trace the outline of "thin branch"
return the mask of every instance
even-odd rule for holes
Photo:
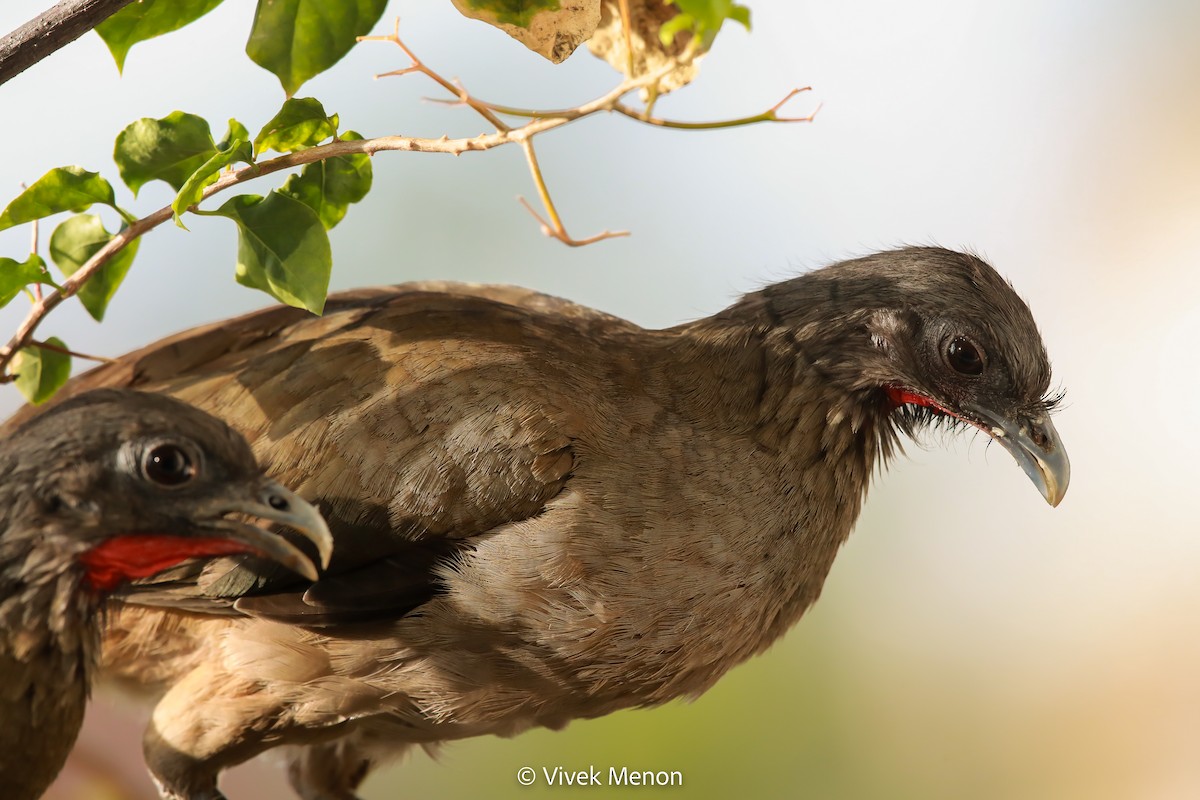
[[[531,138],[526,138],[521,143],[543,206],[549,218],[548,222],[541,217],[524,198],[518,197],[519,201],[540,224],[544,235],[554,238],[571,247],[583,246],[607,239],[628,236],[630,235],[628,231],[604,232],[585,239],[574,239],[569,236],[553,203],[541,172]]]
[[[621,103],[615,103],[612,110],[616,112],[648,125],[665,128],[688,130],[711,130],[744,126],[764,122],[792,123],[797,122],[811,122],[820,108],[820,104],[808,116],[798,117],[783,117],[778,114],[779,109],[792,98],[801,93],[811,91],[811,86],[791,90],[785,97],[769,109],[759,114],[733,119],[704,122],[689,122],[669,120],[649,116],[648,111],[638,111]]]
[[[801,117],[780,117],[778,111],[795,96],[804,92],[811,91],[811,87],[802,87],[790,91],[785,97],[770,108],[758,114],[733,119],[702,122],[691,122],[662,119],[650,116],[647,110],[639,111],[619,102],[612,105],[611,110],[643,123],[664,128],[691,130],[710,130],[742,126],[765,122],[791,123],[796,122],[811,122],[820,109],[820,105],[809,115]],[[527,109],[493,103],[475,99],[476,103],[498,114],[529,119],[545,119],[569,115],[574,109],[550,110]],[[429,99],[433,102],[454,105],[462,104],[456,100]]]
[[[519,108],[475,99],[477,103],[489,110],[504,115],[527,118],[547,118],[561,116],[571,110],[565,109],[544,110]],[[426,102],[450,106],[460,106],[465,104],[459,99],[423,98]]]
[[[487,104],[477,100],[460,83],[448,80],[427,66],[399,37],[399,20],[397,19],[393,33],[387,36],[359,37],[359,41],[376,41],[393,43],[399,47],[412,62],[409,67],[381,74],[375,77],[400,76],[416,72],[424,74],[455,96],[454,104],[470,107],[495,127],[500,134],[511,132],[512,128],[500,119]],[[538,215],[524,198],[517,199],[540,224],[543,233],[573,247],[582,246],[615,237],[628,236],[628,231],[606,232],[583,239],[574,239],[568,234],[554,205],[539,166],[532,142],[535,133],[531,133],[520,141],[532,174],[535,185],[549,221]],[[635,81],[626,81],[603,98],[601,106],[595,106],[596,100],[591,104],[555,112],[553,116],[532,114],[533,119],[546,120],[557,119],[567,121],[602,110],[612,110],[626,94],[633,90],[633,83],[643,84],[648,79],[644,77]],[[533,123],[528,123],[520,130],[528,130]],[[652,78],[656,84],[660,76],[656,75]]]
[[[0,39],[0,84],[4,83],[94,28],[106,19],[133,1],[131,0],[64,0]]]
[[[358,37],[358,41],[372,41],[389,42],[398,46],[412,62],[411,67],[376,75],[376,78],[405,75],[416,71],[425,75],[436,82],[452,94],[459,98],[459,102],[469,106],[482,116],[499,131],[507,131],[511,128],[488,110],[485,106],[478,104],[464,88],[446,79],[425,65],[399,37],[399,18],[396,18],[393,34],[386,36],[368,36]]]

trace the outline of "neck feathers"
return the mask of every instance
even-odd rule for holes
[[[892,409],[882,388],[863,381],[863,366],[876,346],[868,331],[869,310],[840,312],[827,284],[818,283],[806,288],[801,277],[782,295],[778,285],[750,295],[717,315],[672,330],[680,339],[672,354],[681,368],[677,374],[685,387],[684,395],[728,410],[767,450],[799,459],[802,466],[824,466],[850,472],[840,477],[864,493],[870,474],[900,448],[891,413]],[[713,384],[719,386],[719,397],[711,397]]]
[[[95,593],[82,586],[83,570],[74,564],[63,570],[63,553],[48,547],[38,547],[31,541],[9,541],[0,546],[0,649],[8,658],[31,662],[46,660],[45,666],[57,671],[62,678],[76,680],[86,676],[94,663],[98,642],[96,618],[102,611],[100,599]]]

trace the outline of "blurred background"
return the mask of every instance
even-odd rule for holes
[[[539,139],[542,169],[573,236],[630,228],[633,236],[574,250],[546,238],[513,198],[535,195],[518,149],[462,156],[386,153],[374,158],[375,188],[333,233],[335,289],[429,278],[524,284],[652,326],[667,326],[717,311],[743,292],[831,261],[909,242],[975,249],[1009,277],[1034,310],[1068,400],[1056,423],[1073,460],[1073,486],[1060,508],[1050,509],[1005,452],[970,436],[913,447],[877,483],[815,609],[771,651],[733,671],[699,701],[572,724],[567,730],[452,743],[436,762],[420,751],[367,781],[364,798],[569,796],[580,789],[518,786],[519,767],[680,770],[682,788],[585,790],[592,798],[663,792],[686,798],[1115,798],[1145,800],[1200,797],[1200,555],[1194,480],[1200,445],[1200,359],[1200,46],[1200,5],[1186,0],[1017,2],[840,0],[750,0],[756,29],[725,31],[695,84],[659,103],[663,117],[708,120],[757,113],[797,86],[814,86],[789,107],[800,115],[823,103],[815,123],[692,133],[651,129],[620,117],[587,120]],[[181,109],[206,117],[219,135],[232,115],[255,131],[283,101],[277,81],[242,53],[254,4],[229,1],[188,29],[133,48],[122,78],[94,33],[0,88],[0,197],[6,201],[53,166],[76,163],[109,176],[123,205],[144,214],[170,201],[165,184],[149,184],[135,202],[121,186],[110,153],[115,135],[132,120]],[[116,355],[180,329],[269,304],[269,297],[234,284],[235,229],[227,220],[204,218],[150,233],[103,326],[95,324],[73,300],[40,329],[85,352]],[[493,29],[459,16],[447,2],[393,1],[379,32],[400,14],[402,36],[428,63],[486,99],[530,108],[575,105],[616,84],[616,74],[584,50],[555,68]],[[371,80],[407,63],[390,45],[367,44],[302,89],[363,134],[475,135],[485,126],[468,111],[421,102],[439,91],[420,76]],[[141,712],[102,695],[55,798],[151,798],[140,764]],[[276,764],[239,767],[223,783],[230,798],[288,797]],[[50,0],[4,0],[0,31],[8,31],[45,9]],[[0,233],[0,255],[24,258],[28,229]],[[5,339],[25,310],[20,298],[0,315]],[[0,413],[21,403],[15,388],[0,388]]]

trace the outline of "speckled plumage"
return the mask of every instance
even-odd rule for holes
[[[338,541],[331,573],[313,586],[282,579],[257,565],[227,561],[173,576],[159,588],[165,602],[190,602],[196,617],[130,606],[118,609],[105,649],[109,672],[164,695],[155,712],[146,747],[151,770],[180,798],[214,797],[216,771],[273,745],[296,744],[290,777],[305,798],[348,798],[369,768],[403,746],[487,733],[507,734],[704,692],[731,667],[769,646],[817,599],[836,552],[854,525],[872,473],[895,446],[897,429],[919,421],[888,399],[887,386],[904,385],[953,413],[984,401],[1014,417],[1044,420],[1050,372],[1041,340],[1026,305],[990,267],[973,257],[934,248],[913,248],[835,265],[752,293],[719,315],[656,332],[573,304],[514,288],[422,284],[332,296],[321,320],[281,307],[181,334],[85,375],[75,387],[126,384],[166,391],[224,417],[248,438],[275,475],[321,506]],[[968,335],[988,349],[988,370],[980,378],[954,376],[939,353],[945,333]]]

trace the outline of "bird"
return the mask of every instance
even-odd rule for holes
[[[324,520],[310,504],[262,475],[245,440],[215,418],[172,398],[124,389],[102,389],[83,393],[20,425],[0,444],[0,716],[0,778],[5,799],[24,800],[40,797],[63,766],[80,728],[100,646],[100,627],[105,597],[122,585],[188,559],[252,552],[314,581],[319,575],[311,559],[279,534],[225,516],[237,512],[290,526],[310,539],[326,557],[332,542]]]
[[[858,516],[872,477],[902,451],[903,438],[935,425],[978,430],[1009,452],[1051,505],[1059,504],[1069,484],[1070,463],[1050,415],[1060,400],[1034,316],[1010,284],[979,256],[936,247],[908,247],[841,261],[753,291],[713,316],[655,331],[569,301],[514,287],[428,282],[331,294],[322,317],[279,306],[171,336],[77,377],[64,393],[115,384],[167,392],[220,416],[247,438],[270,473],[322,508],[337,544],[330,567],[316,582],[287,575],[251,557],[217,558],[112,609],[105,645],[105,674],[158,700],[143,745],[148,767],[167,799],[219,799],[218,773],[267,749],[288,745],[288,780],[304,800],[348,800],[370,771],[409,747],[486,734],[506,735],[701,694],[731,668],[768,648],[816,601],[832,562]],[[190,615],[150,606],[156,591],[164,604],[188,604]]]

